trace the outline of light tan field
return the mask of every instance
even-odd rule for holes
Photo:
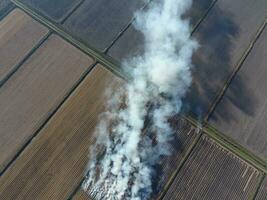
[[[0,91],[0,128],[0,170],[1,172],[23,146],[35,133],[60,103],[87,69],[92,65],[93,61],[92,59],[61,39],[57,35],[52,35],[19,69],[3,86]]]
[[[112,73],[98,65],[88,76],[71,96],[51,119],[38,135],[27,147],[21,155],[0,179],[0,199],[10,200],[17,199],[30,199],[33,197],[39,200],[56,199],[67,199],[69,195],[73,192],[83,178],[88,158],[89,146],[93,139],[92,135],[98,120],[98,114],[103,110],[104,98],[103,93],[111,81],[118,80]]]

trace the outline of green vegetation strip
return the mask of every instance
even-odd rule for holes
[[[18,0],[12,0],[13,3],[36,20],[42,24],[46,26],[52,30],[57,34],[70,43],[79,49],[83,52],[92,57],[97,61],[103,65],[109,70],[118,76],[126,80],[130,79],[129,75],[123,72],[122,69],[119,64],[115,62],[112,58],[107,56],[96,49],[87,45],[85,45],[80,41],[76,39],[68,34],[66,32],[62,26],[58,24],[52,22],[47,18],[35,12],[28,6],[24,4]]]

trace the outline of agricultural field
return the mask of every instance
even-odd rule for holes
[[[267,198],[267,179],[266,176],[262,183],[261,187],[260,187],[256,197],[255,200],[266,200]]]
[[[72,199],[77,200],[94,200],[81,187],[87,172],[87,166],[89,159],[89,149],[95,141],[94,130],[99,121],[100,114],[104,111],[107,99],[105,95],[107,89],[115,93],[119,86],[126,83],[129,77],[120,69],[124,59],[131,58],[144,52],[144,39],[141,33],[134,28],[134,11],[149,9],[152,1],[136,0],[12,0],[13,4],[5,0],[0,0],[0,160],[0,199],[9,200],[19,199],[58,200]],[[190,20],[192,33],[200,45],[193,57],[193,83],[184,101],[183,112],[169,119],[175,133],[171,146],[172,154],[161,158],[155,169],[157,175],[153,179],[153,191],[151,200],[230,200],[267,200],[267,139],[265,135],[266,107],[266,96],[265,81],[267,74],[265,58],[267,54],[267,0],[193,0],[193,5],[184,16]],[[143,134],[147,134],[148,122],[143,129]]]
[[[109,0],[100,0],[96,1],[92,0],[87,0],[78,8],[64,24],[64,26],[70,33],[84,42],[97,49],[103,51],[110,46],[112,42],[116,39],[119,33],[123,31],[132,20],[134,11],[141,8],[145,5],[145,1],[141,0],[129,0],[125,1]]]
[[[0,94],[0,107],[1,111],[0,116],[1,120],[0,121],[0,168],[1,172],[8,164],[16,154],[20,150],[42,125],[48,117],[56,108],[88,68],[92,65],[93,61],[92,59],[79,51],[74,47],[70,45],[55,35],[51,35],[48,39],[17,71],[9,80],[8,82],[1,87]]]
[[[0,0],[0,20],[14,7],[10,0]]]
[[[266,115],[267,111],[266,102],[267,95],[266,81],[267,71],[266,66],[266,62],[263,58],[267,55],[267,28],[265,28],[252,50],[244,62],[240,70],[235,77],[211,117],[210,122],[215,128],[233,138],[246,147],[252,152],[266,160],[267,158],[267,142],[266,129],[267,127],[266,122],[267,118]],[[240,84],[240,80],[245,80],[241,86]],[[234,98],[238,96],[240,98]]]
[[[20,10],[16,9],[10,13],[7,17],[0,21],[0,58],[1,56],[0,63],[0,85],[16,68],[19,64],[44,37],[48,33],[48,29],[41,25],[35,21],[30,17]]]
[[[172,199],[173,200],[181,200],[190,199],[194,200],[203,199],[214,199],[227,200],[231,199],[240,200],[249,200],[255,192],[257,184],[262,175],[259,171],[247,164],[231,153],[217,144],[215,142],[204,135],[197,144],[187,160],[177,175],[163,199],[166,200]]]
[[[85,173],[89,150],[89,144],[93,142],[93,132],[98,120],[98,114],[103,110],[105,100],[104,96],[105,88],[112,82],[119,82],[118,78],[101,66],[97,65],[78,88],[74,92],[71,96],[62,106],[41,131],[32,141],[21,155],[9,169],[0,179],[0,199],[31,199],[32,196],[39,200],[56,199],[67,199],[82,179]]]
[[[84,0],[81,0],[35,0],[20,0],[20,1],[38,12],[54,21],[59,23],[63,21],[72,10]]]

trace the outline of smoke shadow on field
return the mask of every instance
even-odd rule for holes
[[[240,122],[240,118],[238,121],[237,117],[234,112],[236,112],[232,109],[234,105],[237,110],[241,110],[245,115],[250,116],[254,116],[255,114],[255,108],[258,103],[258,101],[254,96],[253,92],[249,90],[243,85],[241,85],[245,83],[241,80],[245,79],[239,75],[237,75],[232,82],[227,90],[227,92],[220,101],[220,102],[217,109],[216,108],[216,112],[212,113],[211,118],[212,116],[212,121],[216,122],[221,120],[227,123],[231,121],[238,122]]]
[[[197,40],[199,42],[200,46],[193,56],[193,63],[194,67],[192,75],[193,75],[193,82],[186,97],[183,100],[183,113],[192,115],[201,120],[207,115],[210,107],[227,80],[233,72],[239,58],[235,53],[236,48],[235,41],[239,36],[240,32],[238,25],[234,22],[231,14],[224,11],[215,5],[210,12],[207,17],[193,35]],[[231,101],[241,110],[249,115],[253,115],[252,95],[248,92],[243,78],[237,74],[235,78],[235,85],[234,90],[231,94]],[[234,120],[231,110],[226,106],[223,110],[222,117],[226,120]]]
[[[213,0],[193,0],[191,8],[184,14],[184,18],[190,20],[190,24],[193,26],[196,26],[198,22],[204,15],[207,12],[208,8],[213,4],[211,3],[215,1]]]

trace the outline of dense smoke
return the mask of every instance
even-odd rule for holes
[[[132,58],[125,61],[124,65],[132,78],[128,83],[118,89],[114,93],[110,92],[106,106],[106,111],[102,113],[97,127],[95,131],[96,138],[96,142],[90,153],[90,161],[88,165],[88,173],[83,185],[84,190],[96,199],[106,199],[113,200],[130,199],[137,200],[150,198],[152,191],[152,179],[156,174],[153,167],[159,162],[160,158],[170,154],[169,143],[173,137],[173,132],[168,121],[171,116],[180,112],[182,104],[182,99],[191,83],[191,59],[193,52],[197,47],[197,43],[190,36],[190,26],[189,21],[183,18],[184,13],[191,7],[191,0],[161,0],[163,1],[152,2],[146,10],[136,13],[135,28],[141,32],[144,36],[145,44],[144,54]]]

